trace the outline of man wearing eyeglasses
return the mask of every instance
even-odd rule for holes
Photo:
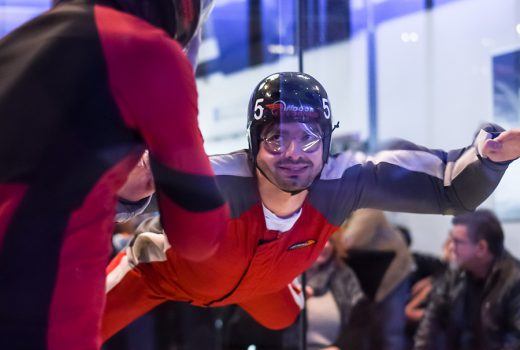
[[[326,91],[316,79],[304,73],[286,72],[271,75],[262,80],[254,90],[249,105],[247,123],[249,149],[210,158],[219,186],[231,210],[231,217],[226,235],[215,244],[214,254],[208,258],[188,261],[163,235],[159,220],[153,217],[138,228],[139,234],[127,250],[119,255],[108,268],[107,287],[107,304],[102,333],[106,339],[133,319],[166,300],[187,301],[194,305],[208,307],[238,304],[264,326],[275,329],[287,327],[295,320],[302,306],[301,290],[290,282],[312,265],[330,236],[353,210],[365,207],[398,211],[450,214],[474,209],[493,191],[507,167],[508,161],[520,155],[520,130],[504,133],[492,141],[493,134],[502,130],[489,124],[468,148],[449,152],[430,150],[405,141],[395,143],[393,147],[372,157],[349,151],[333,156],[329,155],[331,136],[333,128],[331,108]],[[204,240],[205,232],[193,232],[193,236],[185,236],[185,247],[191,239]]]
[[[454,217],[450,238],[450,246],[457,269],[449,270],[432,291],[430,302],[416,336],[415,350],[433,350],[437,349],[450,350],[485,350],[520,349],[520,263],[503,247],[504,235],[500,222],[490,210],[479,210],[473,213],[467,213]]]

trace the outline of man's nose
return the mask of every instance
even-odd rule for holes
[[[296,159],[300,158],[303,154],[304,152],[299,142],[298,141],[293,139],[289,143],[287,148],[285,152],[285,156],[289,158],[293,158]]]

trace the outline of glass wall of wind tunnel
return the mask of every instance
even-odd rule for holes
[[[204,30],[204,39],[200,50],[197,85],[199,94],[200,127],[205,140],[205,147],[208,154],[226,153],[247,147],[246,127],[247,108],[252,91],[259,81],[272,73],[284,71],[299,71],[298,49],[298,0],[217,0],[212,14]]]
[[[431,0],[424,2],[423,10],[382,21],[375,20],[376,83],[378,132],[379,139],[400,136],[433,147],[460,147],[468,143],[480,122],[493,120],[493,58],[498,53],[520,47],[520,37],[516,28],[520,18],[520,4],[514,0],[495,1],[489,0]],[[373,1],[374,12],[377,18],[378,6]],[[407,1],[385,1],[396,5]]]
[[[480,124],[486,121],[496,122],[507,128],[520,127],[520,3],[515,0],[494,1],[490,0],[350,0],[347,6],[349,31],[347,40],[331,41],[323,26],[308,26],[306,35],[321,40],[323,44],[304,49],[303,70],[319,79],[328,90],[334,118],[342,123],[335,133],[337,147],[359,138],[362,147],[367,148],[363,141],[377,142],[400,137],[431,148],[455,149],[469,145]],[[496,211],[505,222],[507,247],[520,256],[520,242],[514,242],[516,235],[506,233],[517,231],[520,225],[520,207],[516,204],[520,195],[518,163],[511,166],[494,195],[483,205]],[[414,248],[438,253],[450,225],[450,217],[423,215],[396,215],[393,220],[410,226],[415,235]],[[341,9],[331,12],[341,18],[328,17],[330,21],[343,21]]]
[[[333,147],[336,151],[353,144],[366,149],[367,140],[372,137],[374,143],[377,136],[376,83],[377,66],[374,62],[377,58],[377,24],[424,10],[426,6],[424,1],[410,0],[283,0],[217,0],[215,9],[205,29],[199,68],[197,72],[200,101],[200,125],[205,139],[206,149],[209,154],[224,152],[246,147],[245,128],[248,101],[253,88],[262,78],[274,72],[302,70],[316,77],[328,92],[335,122],[340,121],[340,128],[335,131]]]

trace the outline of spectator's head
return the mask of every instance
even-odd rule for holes
[[[249,103],[247,128],[251,163],[259,170],[260,174],[266,178],[277,187],[286,192],[297,193],[309,187],[321,171],[329,155],[330,141],[332,131],[331,110],[326,91],[319,82],[309,75],[297,72],[284,72],[271,75],[262,80],[254,90]]]
[[[486,262],[488,262],[501,253],[503,249],[504,235],[501,225],[494,213],[489,210],[477,210],[477,211],[460,215],[453,218],[452,222],[453,226],[450,234],[454,260],[458,266],[470,270],[474,270]]]

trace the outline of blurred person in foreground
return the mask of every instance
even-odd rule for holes
[[[133,202],[153,192],[152,178],[149,174],[151,164],[163,222],[168,239],[182,250],[181,254],[187,259],[202,259],[214,252],[216,238],[224,232],[228,210],[215,182],[214,174],[204,150],[198,124],[197,96],[194,69],[201,28],[212,7],[210,0],[56,0],[52,8],[0,39],[0,349],[97,350],[100,346],[100,321],[105,299],[105,270],[110,252],[110,243],[118,191],[131,172],[141,187],[138,191],[126,189],[119,195]],[[145,156],[135,168],[145,149],[149,150],[150,164]],[[189,245],[182,239],[192,236]]]

